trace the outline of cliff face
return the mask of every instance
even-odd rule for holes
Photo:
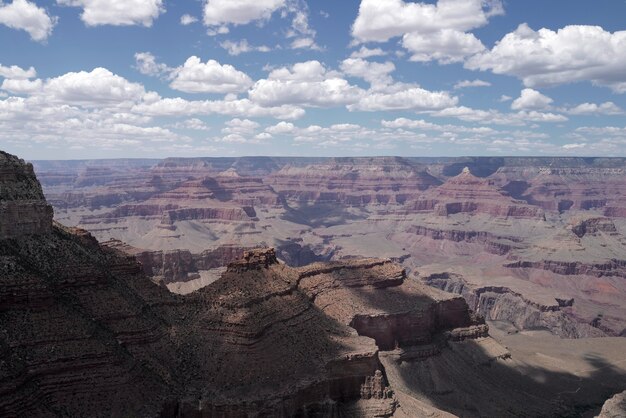
[[[34,174],[33,166],[11,155],[0,151],[0,239],[7,238],[16,238],[27,235],[48,233],[52,227],[53,209],[45,200],[42,189]]]
[[[389,205],[403,204],[409,196],[418,194],[427,189],[442,184],[439,180],[427,173],[420,167],[403,158],[387,157],[376,157],[372,158],[339,158],[307,166],[287,165],[272,175],[268,180],[274,190],[287,200],[295,203],[313,205],[317,204],[338,203],[349,206],[360,207],[371,205]]]
[[[482,213],[497,217],[527,218],[544,219],[544,211],[537,207],[529,205],[522,201],[516,201],[506,194],[498,189],[492,181],[474,176],[466,166],[461,173],[449,179],[445,183],[438,187],[430,189],[412,205],[416,208],[424,207],[427,211],[431,208],[438,216],[446,216],[461,213]]]
[[[552,402],[562,393],[522,379],[516,370],[509,371],[510,353],[491,339],[481,317],[471,313],[465,300],[407,278],[405,269],[386,259],[359,258],[292,268],[280,263],[273,249],[251,250],[231,263],[221,278],[186,297],[174,295],[149,280],[134,257],[112,246],[101,246],[87,231],[50,224],[47,229],[0,237],[0,416],[103,416],[222,417],[265,416],[378,417],[444,414],[441,409],[472,415],[495,416],[530,414],[552,416],[572,411]],[[14,194],[11,201],[45,203],[38,194]],[[36,180],[32,175],[23,180],[37,188]],[[29,173],[28,166],[23,165],[12,171]],[[566,402],[581,396],[575,389]],[[187,255],[178,254],[181,263]],[[580,382],[566,375],[567,381]]]
[[[605,333],[589,324],[579,322],[568,315],[570,309],[575,303],[575,299],[554,299],[553,304],[541,304],[527,299],[521,294],[503,286],[471,286],[460,275],[444,273],[442,274],[434,274],[424,278],[425,283],[436,288],[463,296],[471,309],[489,320],[508,321],[520,330],[547,329],[556,335],[566,338],[605,337]]]

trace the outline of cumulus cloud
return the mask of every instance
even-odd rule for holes
[[[514,113],[502,113],[493,109],[486,110],[470,108],[465,106],[457,106],[448,108],[432,113],[433,116],[442,117],[452,117],[463,121],[480,123],[485,124],[490,124],[518,126],[524,125],[527,122],[564,122],[568,120],[566,116],[559,114],[546,112],[532,111],[521,111]]]
[[[286,33],[287,38],[295,38],[289,46],[293,49],[306,49],[319,50],[323,49],[315,42],[316,31],[311,28],[308,21],[309,10],[306,2],[302,0],[286,0],[285,7],[281,17],[292,16],[291,25],[290,29]]]
[[[191,118],[176,123],[172,125],[173,128],[180,129],[190,130],[203,131],[207,131],[211,129],[205,122],[197,118]]]
[[[343,61],[340,67],[343,72],[351,76],[361,78],[367,81],[374,86],[386,85],[391,83],[393,81],[390,75],[395,69],[395,65],[389,61],[382,63],[373,62],[358,58],[348,58]]]
[[[267,46],[263,45],[257,46],[250,45],[246,39],[236,42],[228,40],[221,43],[220,42],[220,46],[225,49],[228,53],[230,55],[236,56],[242,53],[253,52],[253,51],[262,52],[269,52],[271,49]]]
[[[530,88],[526,88],[521,91],[520,97],[514,100],[511,105],[511,109],[516,110],[540,110],[549,107],[553,100],[549,97],[542,94],[540,92]]]
[[[483,80],[477,79],[474,80],[463,80],[458,82],[454,85],[454,89],[459,89],[471,87],[488,87],[492,84],[488,82]]]
[[[135,54],[135,68],[141,73],[145,75],[154,76],[164,76],[169,74],[173,69],[162,63],[158,63],[155,56],[149,52],[141,52]]]
[[[515,31],[507,34],[489,50],[469,58],[465,64],[466,68],[474,70],[489,70],[495,73],[515,76],[522,80],[525,86],[534,88],[583,81],[589,81],[596,85],[609,87],[620,94],[626,92],[626,31],[609,32],[598,26],[570,25],[556,31],[545,28],[535,31],[526,24],[521,24]]]
[[[357,42],[367,42],[371,41],[384,42],[394,37],[401,36],[408,33],[432,34],[447,29],[463,32],[483,26],[488,23],[489,16],[502,13],[501,1],[467,0],[440,0],[435,4],[406,2],[402,0],[362,0],[359,9],[358,15],[352,27],[352,34]]]
[[[280,13],[281,18],[291,20],[289,28],[284,34],[287,39],[291,39],[287,47],[294,49],[311,49],[318,50],[322,49],[315,42],[316,31],[311,28],[308,21],[309,10],[306,2],[302,0],[205,0],[203,15],[203,23],[208,27],[207,34],[214,35],[230,33],[230,26],[243,25],[253,22],[262,23],[268,20],[276,13]],[[223,48],[234,51],[247,52],[254,49],[241,50],[232,44]]]
[[[198,21],[198,19],[197,18],[193,16],[188,14],[183,14],[180,19],[180,23],[185,26],[192,24]]]
[[[223,65],[214,60],[208,60],[205,64],[197,56],[190,56],[182,66],[175,68],[171,74],[172,80],[170,87],[177,90],[189,93],[233,93],[242,92],[248,89],[253,83],[251,78],[246,74],[236,69],[231,65],[225,64]]]
[[[222,129],[222,133],[227,134],[235,134],[243,136],[250,135],[256,131],[260,124],[254,121],[247,119],[235,118],[225,123],[226,127]]]
[[[249,92],[250,99],[264,106],[289,105],[298,105],[314,107],[323,107],[353,103],[363,94],[363,90],[351,85],[336,72],[327,70],[319,61],[309,61],[294,64],[290,67],[283,67],[271,71],[267,78],[257,81]]]
[[[5,79],[0,87],[0,89],[7,91],[14,94],[32,94],[36,92],[41,90],[43,82],[39,79],[34,80],[22,79]]]
[[[383,56],[387,54],[387,53],[380,48],[375,48],[371,49],[364,46],[360,46],[362,47],[358,50],[351,53],[350,58],[368,58],[376,56]]]
[[[34,41],[45,41],[51,34],[53,29],[57,22],[57,17],[52,17],[48,15],[45,9],[39,7],[34,3],[24,0],[14,0],[9,4],[4,4],[0,0],[0,23],[14,29],[27,31]]]
[[[402,46],[408,50],[412,61],[426,62],[435,60],[441,64],[448,64],[462,61],[467,57],[486,50],[481,41],[468,31],[486,25],[491,16],[503,14],[501,0],[440,0],[435,4],[419,2],[406,2],[402,0],[362,0],[359,9],[359,13],[352,27],[352,35],[355,43],[372,42],[385,42],[394,37],[402,36]]]
[[[458,102],[458,98],[449,95],[449,93],[442,91],[430,91],[414,85],[409,85],[398,83],[379,90],[373,90],[362,96],[358,103],[348,106],[349,111],[374,111],[397,110],[430,111],[455,106]]]
[[[443,29],[437,32],[429,33],[411,32],[403,36],[402,44],[411,54],[410,61],[426,62],[435,60],[442,64],[448,64],[462,61],[467,57],[482,51],[486,48],[473,34],[451,29]]]
[[[207,0],[204,6],[203,15],[203,20],[205,25],[211,27],[218,27],[231,24],[236,25],[240,25],[259,20],[267,20],[276,11],[285,5],[285,0],[241,0],[237,1],[227,0]]]
[[[14,65],[10,66],[11,67],[4,66],[0,64],[0,76],[9,79],[27,79],[36,77],[37,73],[33,66],[26,70],[18,66]]]
[[[443,132],[466,133],[485,135],[493,135],[499,132],[489,127],[468,127],[460,125],[452,125],[448,124],[444,125],[428,122],[424,120],[417,120],[405,118],[397,118],[394,120],[382,120],[381,125],[388,128],[401,129],[412,129]]]
[[[599,104],[586,102],[565,110],[568,113],[574,115],[590,115],[594,114],[613,115],[617,115],[625,113],[621,108],[614,103],[609,101]]]
[[[159,15],[165,11],[163,4],[163,0],[56,0],[58,5],[62,5],[82,8],[81,19],[87,26],[111,25],[118,26],[141,25],[147,27],[152,26],[153,22]]]
[[[42,87],[42,94],[48,101],[73,105],[88,106],[119,105],[134,101],[140,100],[146,92],[141,84],[130,82],[124,78],[115,74],[104,68],[96,68],[90,72],[83,71],[77,72],[70,72],[58,77],[47,80]]]
[[[265,131],[268,133],[277,135],[281,135],[291,133],[295,131],[295,125],[289,122],[282,121],[274,125],[266,128]]]
[[[222,100],[187,100],[179,97],[173,98],[159,98],[155,101],[146,101],[136,104],[132,110],[136,113],[149,116],[182,116],[219,114],[220,115],[252,117],[270,117],[289,120],[298,119],[304,116],[305,112],[302,108],[290,105],[270,106],[263,106],[248,99]]]

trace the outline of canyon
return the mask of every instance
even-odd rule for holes
[[[172,158],[157,160],[36,161],[32,162],[59,223],[86,229],[102,242],[114,240],[142,262],[145,273],[177,292],[188,293],[212,282],[245,250],[258,247],[274,247],[280,260],[295,268],[317,261],[343,260],[358,257],[386,257],[401,263],[413,280],[462,295],[474,309],[490,320],[509,320],[521,330],[545,329],[564,338],[623,336],[626,332],[626,281],[626,215],[626,160],[622,158],[478,158],[411,158],[387,157],[337,158],[244,157],[238,158]]]
[[[463,296],[436,289],[437,285],[412,277],[406,268],[389,258],[351,256],[290,266],[278,259],[279,252],[271,247],[248,249],[224,246],[210,253],[175,250],[146,251],[114,239],[101,243],[86,229],[65,226],[55,221],[30,165],[2,152],[2,205],[45,209],[19,212],[19,222],[1,229],[0,240],[0,416],[152,416],[169,417],[318,416],[379,417],[452,416],[556,416],[600,411],[604,401],[626,386],[626,369],[623,363],[623,338],[614,337],[562,340],[544,331],[519,331],[508,321],[485,322],[484,316],[472,311]],[[183,296],[167,289],[173,280],[189,280],[189,271],[207,271],[224,264],[222,273],[216,280]],[[607,414],[619,407],[619,394],[601,412]],[[574,302],[565,299],[558,306],[571,307]]]

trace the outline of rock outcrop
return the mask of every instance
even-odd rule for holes
[[[433,210],[438,216],[446,216],[461,213],[483,213],[496,217],[529,218],[544,219],[544,214],[541,209],[530,205],[522,201],[516,201],[506,194],[498,189],[492,181],[474,176],[466,166],[460,174],[447,180],[443,185],[430,189],[417,200],[410,204],[416,209]]]
[[[293,268],[278,262],[275,251],[268,248],[249,251],[241,260],[232,263],[220,279],[187,296],[177,296],[149,280],[134,257],[113,247],[102,246],[87,231],[54,224],[48,230],[0,238],[0,416],[142,416],[182,417],[301,416],[410,416],[419,410],[431,415],[445,410],[473,416],[536,415],[566,415],[578,409],[581,397],[591,393],[588,403],[597,401],[587,383],[580,391],[544,385],[513,370],[509,352],[487,336],[487,328],[480,317],[471,313],[464,299],[407,278],[405,269],[386,259],[358,258]],[[577,385],[585,382],[568,375],[556,380]],[[622,384],[620,379],[611,379],[606,385]],[[37,204],[41,199],[21,199]]]
[[[626,417],[626,391],[624,391],[615,395],[609,399],[605,402],[600,413],[596,418],[622,418]]]
[[[576,338],[604,336],[605,332],[588,324],[578,321],[567,315],[567,311],[574,305],[575,299],[554,298],[554,304],[541,304],[527,299],[521,294],[503,286],[473,286],[467,283],[461,275],[447,273],[442,273],[425,276],[422,280],[429,285],[448,292],[462,295],[467,302],[471,310],[490,320],[508,321],[520,330],[547,329],[553,333],[564,338]]]
[[[183,291],[191,291],[212,282],[219,273],[204,274],[194,255],[228,246],[247,248],[267,245],[276,248],[277,257],[291,266],[350,257],[385,256],[399,261],[410,271],[429,265],[465,266],[494,287],[515,288],[522,298],[530,301],[527,282],[581,303],[561,314],[589,325],[601,311],[604,331],[618,336],[626,327],[626,307],[620,302],[626,295],[624,263],[626,259],[625,158],[539,158],[523,157],[403,158],[391,157],[327,158],[253,157],[249,158],[173,158],[162,160],[113,160],[109,161],[35,162],[38,171],[42,173],[46,194],[55,208],[57,221],[86,229],[103,242],[114,238],[155,253],[156,260],[143,260],[155,274],[183,280],[189,264],[191,280]],[[520,312],[520,300],[510,296],[499,298],[501,304],[511,303],[510,312]],[[158,251],[169,254],[161,263]],[[553,331],[568,336],[569,330]],[[198,280],[194,268],[201,272]]]
[[[35,176],[32,165],[28,164],[14,156],[0,151],[0,239],[11,238],[18,238],[24,235],[36,235],[50,232],[52,225],[53,212],[52,208],[45,200],[42,189]]]

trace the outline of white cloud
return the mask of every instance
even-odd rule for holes
[[[28,70],[23,69],[15,65],[8,67],[0,65],[0,76],[9,79],[27,79],[36,77],[37,74],[35,69],[31,66]]]
[[[197,18],[193,16],[188,14],[183,14],[180,19],[180,23],[185,26],[192,24],[198,21],[198,19]]]
[[[487,87],[492,85],[488,82],[483,80],[477,79],[474,80],[463,80],[458,82],[454,85],[454,89],[459,89],[471,87]]]
[[[363,90],[351,85],[336,72],[328,71],[319,61],[309,61],[295,64],[290,67],[283,67],[272,71],[267,78],[257,81],[249,92],[250,99],[264,106],[272,106],[288,104],[316,107],[325,107],[353,103],[361,97]]]
[[[355,111],[359,110],[364,111],[401,110],[427,111],[441,109],[454,106],[458,103],[458,99],[449,95],[449,93],[442,91],[429,91],[417,86],[398,83],[398,84],[391,85],[382,90],[376,90],[368,91],[366,95],[363,95],[358,103],[348,106],[349,111]]]
[[[288,122],[282,121],[274,125],[266,128],[265,131],[271,134],[280,135],[294,132],[295,128],[294,124]]]
[[[190,93],[229,93],[242,92],[249,88],[253,83],[251,78],[246,74],[237,70],[232,66],[227,64],[223,65],[214,60],[208,60],[205,64],[197,56],[192,56],[187,59],[183,66],[174,69],[171,74],[172,80],[170,87],[177,90]]]
[[[42,81],[39,79],[34,80],[22,79],[5,79],[1,85],[0,89],[7,91],[14,94],[32,94],[36,92],[41,90],[42,86]]]
[[[34,3],[24,0],[14,0],[9,4],[4,5],[0,0],[0,23],[14,29],[27,31],[34,41],[45,41],[51,34],[53,29],[57,22],[57,17],[52,17],[48,15],[45,9],[39,7]]]
[[[572,108],[564,110],[568,113],[574,115],[604,114],[605,115],[617,115],[625,113],[621,108],[614,103],[609,101],[601,104],[591,103],[586,102],[578,105]]]
[[[626,137],[626,127],[604,126],[606,127],[589,127],[583,126],[585,127],[580,127],[575,130],[575,132],[591,135],[598,136],[604,136],[619,137],[623,136]]]
[[[245,136],[253,134],[260,125],[260,124],[254,121],[247,119],[243,119],[235,118],[225,123],[226,127],[222,129],[222,133],[227,134],[235,134]]]
[[[486,25],[490,16],[502,12],[500,2],[477,0],[440,0],[435,4],[405,2],[401,0],[362,0],[359,8],[359,12],[352,28],[352,34],[357,41],[362,42],[374,41],[384,42],[392,38],[413,32],[424,34],[437,32],[444,29],[452,29],[463,32]]]
[[[566,149],[567,150],[583,148],[585,148],[587,144],[585,143],[570,143],[562,146],[562,148]]]
[[[500,102],[504,102],[511,101],[513,98],[511,96],[505,95],[501,95],[501,96],[498,101]]]
[[[526,88],[521,91],[520,97],[514,100],[511,105],[511,109],[516,110],[540,110],[548,108],[553,101],[551,98],[540,93],[540,92],[530,88]]]
[[[444,109],[433,113],[433,116],[442,117],[453,117],[468,122],[473,122],[487,124],[492,124],[518,126],[524,125],[527,122],[563,122],[568,120],[568,118],[559,114],[534,111],[520,111],[516,113],[502,113],[493,109],[486,110],[469,108],[465,106],[458,106]]]
[[[371,62],[360,58],[347,58],[341,64],[341,70],[345,73],[351,76],[361,78],[367,81],[374,86],[385,85],[389,84],[393,81],[390,75],[395,70],[395,66],[392,62],[388,61],[384,63]]]
[[[490,70],[495,73],[515,76],[522,80],[527,87],[541,87],[588,80],[596,85],[609,87],[620,94],[626,92],[626,30],[611,33],[598,26],[573,25],[554,31],[545,28],[535,31],[526,24],[522,24],[513,32],[506,35],[490,50],[471,57],[465,64],[466,68],[476,70]]]
[[[203,15],[203,20],[205,25],[211,27],[218,27],[231,24],[236,25],[246,24],[255,21],[268,19],[277,10],[285,5],[285,0],[240,0],[236,1],[228,0],[207,0],[204,6]]]
[[[314,39],[311,37],[301,37],[303,38],[298,38],[292,41],[290,45],[291,49],[309,49],[320,50],[321,48],[316,44]]]
[[[435,60],[442,64],[448,64],[462,61],[467,57],[482,51],[486,48],[473,34],[451,29],[443,29],[439,31],[431,33],[412,32],[408,33],[403,36],[402,44],[411,54],[410,61],[426,62]]]
[[[306,49],[319,50],[323,49],[315,42],[316,31],[311,28],[308,21],[309,10],[306,2],[302,0],[287,0],[285,4],[286,7],[282,13],[282,17],[292,16],[291,26],[286,34],[287,38],[296,38],[291,42],[290,47],[293,49]]]
[[[350,56],[350,58],[367,58],[377,56],[383,56],[387,54],[387,53],[380,48],[375,48],[371,49],[364,46],[360,46],[362,47],[357,51],[353,51]]]
[[[254,46],[250,45],[246,39],[244,39],[238,42],[227,40],[221,43],[220,42],[220,46],[225,49],[228,53],[230,55],[236,56],[240,54],[254,51],[261,52],[269,52],[271,49],[267,46],[263,45],[259,46]]]
[[[190,118],[172,125],[173,128],[180,129],[192,130],[203,131],[207,131],[211,129],[205,122],[197,118]]]
[[[57,4],[84,8],[80,18],[88,26],[112,25],[117,26],[140,25],[148,27],[152,26],[154,20],[165,10],[163,6],[163,0],[56,0]]]
[[[135,54],[135,68],[141,73],[145,75],[154,76],[164,76],[169,74],[173,69],[162,63],[157,63],[154,55],[149,52],[141,52]]]
[[[124,78],[114,74],[104,68],[97,68],[89,72],[70,72],[58,77],[47,80],[42,89],[42,94],[47,100],[52,102],[84,106],[98,106],[121,105],[130,102],[139,100],[146,94],[142,85],[130,82]]]
[[[290,105],[272,106],[262,106],[247,99],[225,100],[197,100],[191,101],[177,97],[175,98],[160,98],[156,101],[140,103],[134,106],[132,110],[137,113],[150,116],[182,116],[218,114],[222,115],[246,117],[270,117],[291,120],[301,118],[305,113],[303,109],[299,107]]]
[[[416,120],[405,118],[397,118],[390,121],[386,120],[382,120],[381,125],[386,128],[403,129],[414,129],[431,131],[461,133],[468,133],[484,135],[491,135],[496,134],[499,132],[489,127],[468,127],[460,125],[442,125],[429,122],[422,120]]]

